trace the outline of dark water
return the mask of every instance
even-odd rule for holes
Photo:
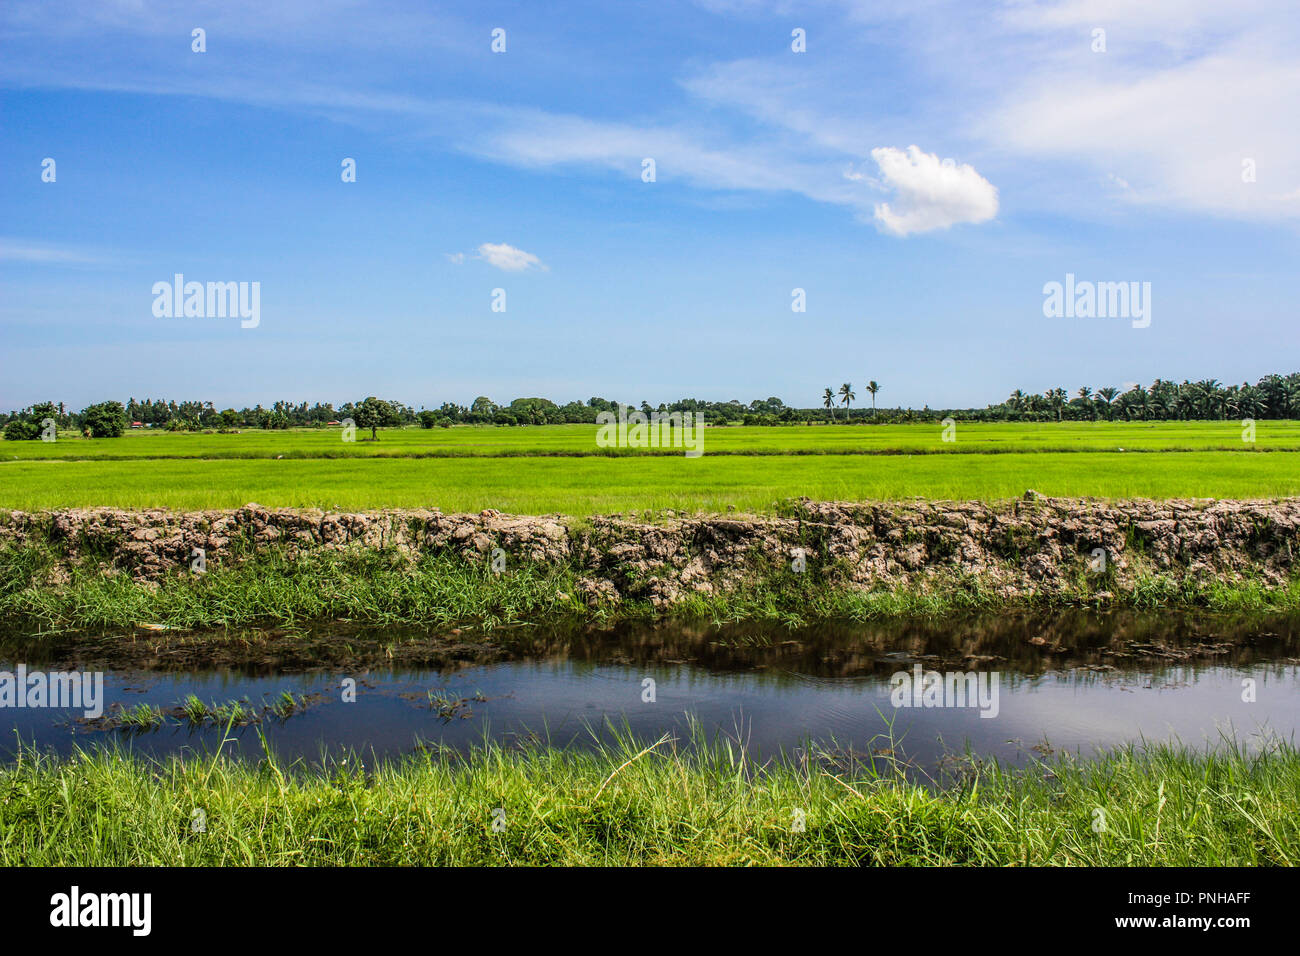
[[[285,692],[306,697],[304,708],[283,719],[266,710],[255,723],[231,728],[226,751],[260,758],[265,743],[283,758],[309,761],[353,751],[368,761],[439,745],[463,752],[486,739],[590,748],[618,728],[652,740],[665,733],[732,739],[760,757],[809,746],[864,755],[890,750],[924,768],[936,767],[944,755],[964,750],[1017,763],[1051,751],[1090,752],[1143,738],[1203,745],[1228,732],[1247,742],[1263,733],[1293,739],[1300,724],[1300,620],[1077,613],[976,617],[872,626],[826,626],[796,631],[754,626],[646,628],[557,634],[525,630],[433,635],[404,632],[333,632],[206,635],[155,633],[66,638],[10,636],[0,642],[0,670],[101,672],[105,720],[85,719],[83,710],[0,706],[1,751],[10,760],[20,744],[62,753],[114,743],[145,753],[212,752],[225,738],[226,723],[195,726],[175,715],[160,729],[136,734],[113,726],[116,708],[148,703],[170,711],[189,695],[217,704],[239,699],[258,712]],[[922,671],[969,674],[997,689],[996,715],[988,697],[981,706],[893,706],[891,676]],[[344,701],[345,681],[355,681],[355,701]],[[1254,681],[1254,702],[1242,700],[1247,681]]]

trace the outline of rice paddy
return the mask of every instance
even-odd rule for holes
[[[1300,494],[1300,422],[1260,422],[1253,443],[1243,441],[1239,422],[1079,423],[1052,424],[959,423],[946,443],[939,424],[712,428],[706,434],[704,456],[694,459],[660,449],[599,449],[593,425],[382,430],[378,442],[343,442],[336,429],[226,434],[131,433],[119,439],[0,442],[0,508],[27,510],[92,506],[189,509],[228,508],[255,502],[268,507],[351,509],[437,507],[447,511],[498,510],[523,514],[562,513],[570,515],[669,509],[693,512],[769,512],[783,499],[886,500],[913,497],[995,500],[1017,497],[1029,488],[1053,496],[1269,498]]]

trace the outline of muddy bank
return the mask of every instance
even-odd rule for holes
[[[41,572],[44,586],[57,587],[77,568],[153,583],[169,575],[193,575],[198,553],[207,572],[257,559],[260,554],[359,549],[395,553],[413,560],[437,554],[508,572],[527,564],[562,566],[572,571],[578,598],[593,608],[637,600],[660,610],[691,598],[733,594],[776,576],[807,575],[834,588],[927,591],[956,586],[977,589],[998,599],[1077,597],[1101,603],[1130,595],[1153,576],[1203,586],[1216,583],[1283,588],[1293,579],[1300,542],[1300,498],[1271,501],[1187,500],[1102,501],[1046,498],[1029,492],[1024,499],[1000,503],[915,501],[882,503],[788,502],[777,517],[661,515],[653,521],[618,515],[572,520],[559,515],[445,514],[435,509],[350,513],[262,508],[254,503],[232,511],[183,512],[100,509],[0,513],[0,562],[27,545],[51,547],[58,558]]]

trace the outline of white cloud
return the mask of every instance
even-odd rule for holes
[[[57,246],[26,240],[0,237],[0,261],[52,264],[94,264],[103,261],[97,256],[77,249]]]
[[[985,222],[995,217],[998,210],[998,190],[969,165],[943,160],[912,145],[905,151],[890,147],[878,147],[870,152],[880,169],[881,186],[896,191],[894,201],[875,204],[875,219],[884,231],[897,236],[948,228],[956,224]]]
[[[465,254],[461,252],[458,252],[453,254],[447,254],[446,258],[453,264],[458,265],[463,264],[465,260]]]
[[[544,272],[547,268],[537,256],[504,243],[497,244],[485,243],[478,247],[478,256],[489,264],[501,270],[514,272],[527,270],[531,267],[541,268]]]

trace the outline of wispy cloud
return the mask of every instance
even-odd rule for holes
[[[1300,186],[1300,129],[1289,116],[1300,99],[1300,26],[1289,0],[1193,0],[1009,2],[994,8],[940,0],[895,7],[849,0],[819,8],[809,54],[781,52],[718,62],[684,56],[659,65],[677,80],[661,96],[629,99],[630,108],[541,110],[529,101],[526,84],[477,83],[487,42],[483,28],[416,4],[373,9],[366,1],[332,0],[324,13],[311,4],[290,4],[271,12],[247,3],[209,4],[181,13],[145,5],[60,2],[53,15],[45,5],[13,0],[0,19],[8,54],[0,63],[0,84],[210,97],[318,113],[415,137],[432,136],[475,156],[518,167],[639,175],[642,158],[655,158],[660,182],[716,192],[789,193],[848,208],[895,236],[991,219],[998,211],[998,187],[1022,206],[1068,206],[1086,216],[1098,202],[1138,203],[1251,220],[1297,220],[1300,210],[1290,198]],[[972,164],[949,173],[885,152],[895,180],[845,176],[843,170],[909,141]],[[209,59],[183,68],[162,55],[113,56],[122,38],[136,38],[151,51],[187,51],[188,30],[200,20],[209,28]],[[410,68],[425,61],[429,42],[439,44],[461,82],[409,83]],[[708,0],[713,14],[782,20],[792,8],[781,2]],[[1258,168],[1258,189],[1240,176],[1246,158]],[[1106,52],[1092,52],[1092,30],[1107,30]],[[863,62],[888,59],[875,74],[864,80]],[[338,75],[338,81],[303,81],[303,75]],[[328,62],[330,71],[302,68]]]
[[[95,265],[105,261],[101,256],[76,248],[55,245],[23,239],[0,237],[0,261],[39,264]]]

